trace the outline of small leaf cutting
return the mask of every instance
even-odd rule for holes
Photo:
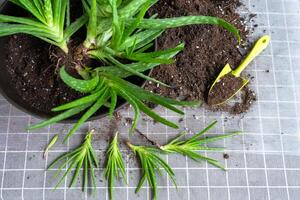
[[[127,182],[125,174],[125,166],[123,160],[118,144],[118,133],[117,133],[110,144],[109,148],[107,152],[107,163],[105,171],[105,176],[108,181],[109,191],[109,198],[112,200],[113,198],[113,192],[114,182],[115,178],[119,179],[122,175],[122,177],[125,183]]]
[[[46,159],[48,155],[48,151],[54,146],[58,139],[58,135],[55,135],[51,140],[47,147],[46,148],[43,155],[44,159]]]
[[[92,183],[94,188],[94,191],[96,191],[96,180],[94,170],[95,167],[99,167],[95,152],[91,144],[92,136],[95,130],[93,128],[86,136],[84,141],[81,146],[74,150],[70,152],[66,153],[55,160],[53,162],[48,168],[48,169],[52,169],[58,162],[66,159],[66,161],[60,166],[58,170],[55,174],[54,176],[55,178],[59,176],[63,168],[64,169],[68,164],[68,168],[67,170],[60,179],[56,185],[55,190],[62,182],[71,171],[74,167],[76,168],[70,184],[69,187],[72,187],[77,180],[77,179],[82,167],[83,167],[83,179],[82,190],[84,191],[90,179]]]
[[[145,182],[147,180],[149,185],[152,189],[153,195],[153,199],[156,200],[157,198],[157,186],[156,173],[158,173],[162,177],[162,173],[161,169],[164,169],[169,176],[175,186],[177,187],[174,170],[170,169],[172,168],[157,154],[162,153],[161,150],[151,147],[141,146],[136,146],[127,142],[127,144],[134,153],[136,154],[140,161],[142,172],[142,177],[137,187],[135,192],[138,193]]]
[[[178,153],[187,157],[195,161],[199,162],[204,160],[213,165],[224,170],[225,170],[224,167],[219,164],[217,160],[210,158],[200,154],[198,151],[204,151],[204,150],[208,151],[223,150],[223,148],[215,148],[207,147],[206,144],[209,143],[217,141],[234,136],[240,134],[240,132],[234,132],[232,133],[219,136],[211,137],[208,138],[204,137],[200,138],[202,136],[213,127],[216,125],[217,121],[213,121],[213,122],[200,132],[189,138],[185,140],[182,140],[183,137],[186,136],[187,132],[183,132],[178,136],[172,140],[167,144],[160,147],[161,150],[166,153]]]

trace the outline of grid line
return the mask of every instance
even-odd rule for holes
[[[286,0],[267,0],[263,1],[255,0],[243,0],[249,9],[258,16],[254,23],[259,25],[253,37],[264,30],[270,34],[279,28],[281,34],[271,41],[270,46],[245,72],[256,76],[251,85],[258,95],[258,100],[248,113],[243,116],[232,117],[225,113],[214,113],[207,111],[203,108],[195,109],[183,108],[186,113],[181,124],[192,132],[197,132],[214,119],[219,120],[219,125],[208,135],[220,135],[232,129],[241,130],[245,133],[232,139],[224,140],[217,144],[226,146],[229,159],[218,158],[219,162],[223,162],[228,172],[219,176],[219,170],[206,163],[194,164],[186,157],[177,161],[166,155],[167,162],[171,165],[181,164],[172,168],[186,176],[186,180],[178,176],[180,193],[175,194],[175,186],[171,184],[168,174],[166,184],[159,185],[159,198],[169,200],[178,199],[182,200],[203,199],[213,200],[224,191],[229,193],[221,198],[229,200],[237,198],[235,192],[248,200],[256,199],[265,200],[273,200],[276,191],[283,191],[277,198],[286,200],[295,199],[300,199],[292,190],[300,190],[300,164],[300,136],[299,124],[300,120],[299,110],[300,106],[300,83],[297,76],[300,72],[299,66],[300,56],[294,52],[300,52],[300,40],[292,33],[300,31],[300,1],[289,1],[294,5],[293,11],[288,9]],[[0,121],[7,121],[0,133],[0,137],[6,140],[0,142],[0,200],[6,200],[10,196],[15,195],[15,200],[31,200],[28,191],[39,191],[43,200],[48,200],[50,191],[54,189],[49,181],[53,172],[59,169],[45,170],[51,158],[30,160],[29,155],[34,154],[42,155],[43,151],[40,147],[48,144],[54,131],[52,126],[38,132],[27,132],[16,122],[23,120],[33,121],[30,116],[19,111],[10,105],[0,96],[1,104],[9,105],[9,112],[0,112]],[[147,136],[167,140],[179,132],[158,124],[155,126],[147,119],[142,126]],[[87,192],[80,194],[80,185],[68,189],[68,176],[64,183],[57,188],[61,196],[56,198],[68,200],[81,195],[82,199],[88,200],[92,198]],[[127,199],[132,199],[132,192],[136,187],[123,185],[113,188],[119,193],[118,200]],[[68,140],[67,144],[49,151],[49,156],[59,155],[72,148],[74,140]],[[40,174],[41,185],[30,185],[26,178],[28,172]],[[172,121],[177,121],[180,117],[161,108],[157,108],[159,113]],[[147,183],[142,188],[139,198],[151,199],[151,189]],[[140,170],[139,166],[132,166],[127,161],[126,166],[126,174],[128,182],[131,172]],[[108,199],[107,185],[99,182],[96,190],[105,190],[104,199]],[[274,91],[274,97],[268,99],[261,95],[262,91]],[[289,98],[281,98],[281,92],[287,88],[293,96]],[[209,153],[223,155],[220,151],[198,151],[207,157]],[[107,150],[102,147],[96,147],[96,154],[102,154]],[[129,109],[121,111],[124,116],[130,117],[131,113]],[[217,186],[213,179],[217,173],[221,183]],[[19,177],[21,185],[11,181]],[[123,148],[121,152],[128,155],[129,150]],[[240,171],[238,178],[230,173]],[[291,81],[285,81],[286,77],[281,74],[291,77]],[[95,169],[98,173],[103,171],[103,167]],[[281,45],[287,46],[283,51],[279,50]],[[242,10],[241,14],[248,14],[248,10]],[[58,125],[61,129],[65,131],[64,125]],[[31,169],[33,162],[39,164]],[[78,132],[73,135],[78,136],[83,132]],[[260,66],[259,60],[263,62],[263,67]],[[274,16],[280,21],[274,22]],[[91,128],[92,123],[88,122],[88,127]],[[16,163],[14,164],[12,158],[16,158]],[[269,105],[273,106],[269,109],[265,109]],[[270,70],[267,76],[265,70]],[[105,127],[105,121],[100,123]],[[100,137],[103,131],[97,133]],[[285,60],[278,64],[278,60]],[[44,141],[38,140],[45,137]],[[150,131],[150,127],[156,129]],[[93,189],[89,185],[88,189]]]

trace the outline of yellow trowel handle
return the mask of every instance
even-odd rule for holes
[[[255,44],[253,48],[248,55],[244,60],[239,67],[232,72],[236,77],[239,77],[242,71],[250,64],[253,59],[257,56],[269,45],[271,37],[268,35],[264,35],[266,36],[261,37]]]

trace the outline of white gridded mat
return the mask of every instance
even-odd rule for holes
[[[180,124],[183,128],[188,127],[192,132],[196,132],[204,128],[212,120],[216,119],[220,122],[210,134],[221,134],[233,130],[242,130],[245,134],[219,142],[216,146],[226,146],[229,159],[224,160],[222,152],[203,152],[207,155],[217,159],[228,169],[227,173],[204,163],[198,164],[180,156],[167,156],[166,159],[175,170],[178,184],[178,192],[166,176],[159,180],[158,199],[170,200],[300,200],[300,66],[300,0],[252,0],[244,2],[250,11],[257,14],[254,24],[258,24],[252,40],[265,33],[272,35],[272,41],[270,47],[249,67],[248,72],[256,77],[251,83],[258,96],[258,100],[246,116],[233,118],[225,113],[212,113],[202,109],[186,109],[187,115]],[[66,133],[69,125],[57,125],[33,132],[24,132],[24,127],[38,121],[13,107],[4,99],[0,96],[0,194],[1,200],[75,200],[108,199],[106,183],[103,177],[103,169],[97,169],[97,195],[94,197],[88,193],[82,193],[80,183],[75,187],[68,189],[69,177],[57,190],[53,191],[53,187],[56,183],[52,178],[55,170],[45,172],[45,169],[54,158],[79,144],[86,129],[90,127],[98,127],[98,133],[95,137],[94,145],[103,162],[103,155],[107,145],[107,137],[109,128],[108,119],[88,123],[77,134],[70,138],[67,145],[57,144],[51,151],[47,160],[42,159],[43,148],[56,133]],[[151,193],[148,187],[144,187],[138,195],[133,194],[139,178],[139,170],[136,163],[133,159],[129,159],[127,166],[128,187],[117,182],[115,192],[115,199],[123,200],[150,199]],[[150,137],[162,142],[174,136],[179,132],[158,124],[154,125],[151,121],[141,120],[139,128]],[[178,116],[164,110],[158,110],[161,114],[171,120],[180,121]],[[121,126],[120,130],[124,138],[127,134],[128,127]],[[125,110],[120,114],[124,117],[132,116],[132,111]]]

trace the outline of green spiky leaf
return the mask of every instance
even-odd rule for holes
[[[107,156],[107,162],[105,170],[105,176],[108,182],[109,190],[109,198],[112,200],[113,198],[113,192],[114,182],[116,178],[120,178],[122,176],[123,179],[126,184],[125,166],[123,160],[118,144],[118,134],[116,134],[112,141],[106,154]]]
[[[159,155],[160,151],[154,148],[150,147],[140,146],[136,146],[129,143],[127,143],[131,150],[136,154],[139,159],[141,165],[142,173],[142,177],[136,189],[136,193],[138,193],[145,182],[147,180],[148,183],[153,193],[153,200],[157,199],[157,174],[161,175],[161,169],[165,170],[165,171],[169,176],[174,185],[176,186],[176,182],[175,175],[174,171],[171,168]]]
[[[66,177],[71,172],[73,168],[75,168],[75,172],[71,180],[69,187],[71,187],[78,181],[77,179],[80,174],[81,168],[83,168],[83,181],[82,190],[84,191],[87,186],[89,180],[91,181],[94,187],[94,191],[96,191],[96,184],[95,179],[94,168],[99,166],[97,159],[95,158],[95,154],[93,148],[91,144],[92,136],[94,129],[87,134],[83,143],[76,149],[65,154],[64,154],[53,161],[47,169],[51,169],[55,166],[61,161],[64,161],[59,168],[55,175],[55,177],[59,176],[64,168],[68,165],[68,169],[67,170],[62,176],[59,180],[55,187],[56,188],[61,184]]]
[[[200,132],[191,137],[192,138],[184,139],[185,135],[186,137],[186,132],[181,133],[181,134],[172,140],[167,144],[160,147],[161,150],[167,153],[177,153],[189,157],[189,158],[198,162],[203,160],[215,166],[224,170],[225,170],[224,167],[219,164],[217,160],[210,158],[200,154],[198,151],[202,151],[204,150],[209,151],[222,150],[219,148],[212,148],[205,146],[208,143],[222,140],[226,138],[232,137],[236,135],[240,134],[240,132],[236,132],[219,136],[204,138],[206,137],[200,137],[204,134],[209,130],[214,127],[217,122],[218,121],[213,121],[211,124]]]
[[[99,76],[94,76],[92,79],[88,80],[83,80],[77,79],[70,75],[66,72],[65,67],[61,67],[60,72],[60,77],[68,86],[77,91],[84,93],[88,93],[94,90],[97,86],[100,80]]]

